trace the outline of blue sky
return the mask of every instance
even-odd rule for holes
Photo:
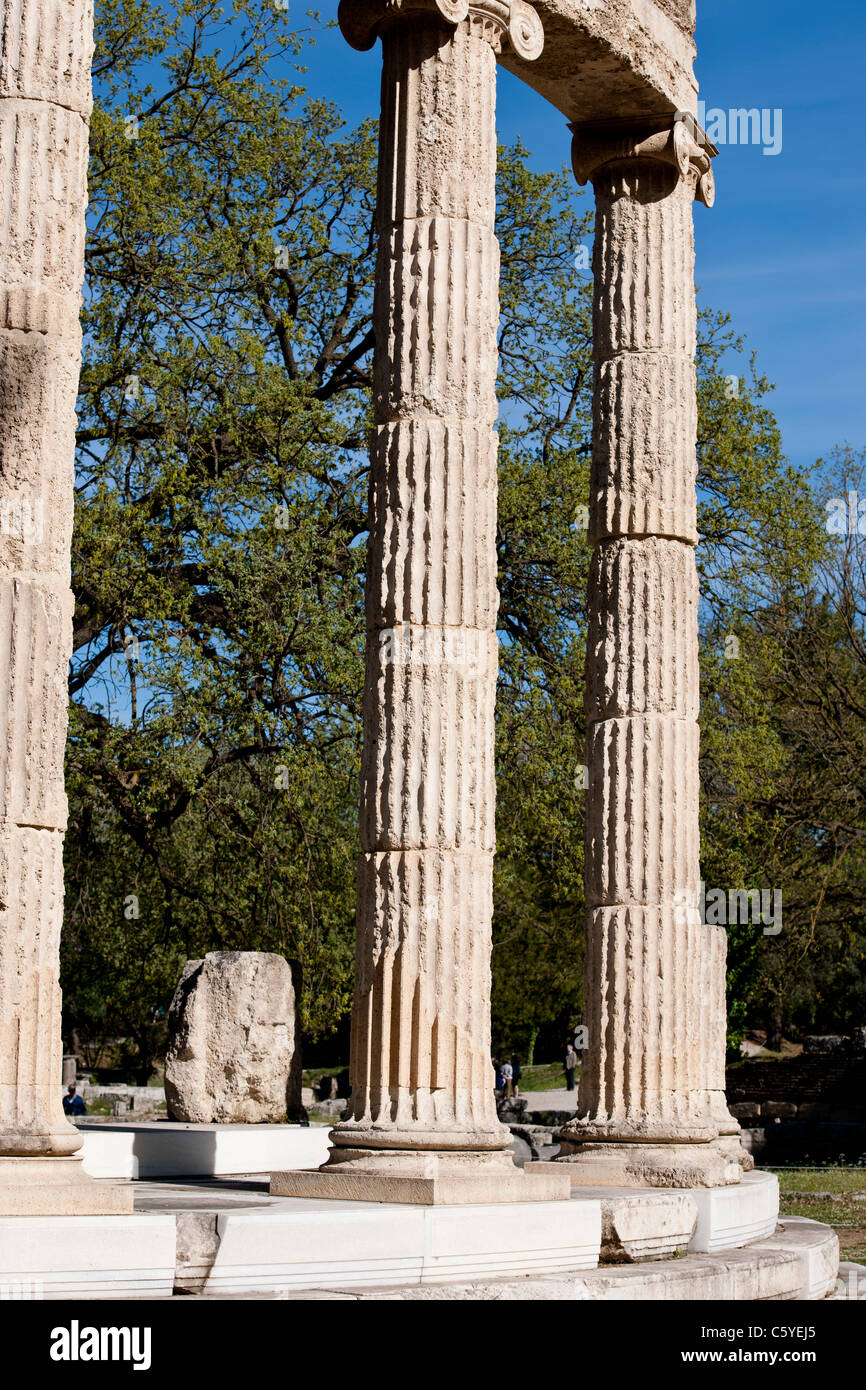
[[[782,108],[782,148],[778,156],[766,156],[759,145],[727,145],[716,162],[717,201],[712,212],[696,207],[697,279],[705,303],[732,313],[733,325],[759,354],[759,367],[778,387],[772,400],[791,461],[806,467],[839,442],[866,447],[866,274],[865,270],[866,162],[862,150],[863,55],[866,50],[866,2],[842,0],[817,8],[812,0],[698,0],[698,76],[707,108]],[[307,85],[311,91],[334,98],[352,122],[379,110],[379,47],[367,54],[354,53],[334,30],[324,34],[308,60]],[[562,117],[519,81],[499,71],[499,138],[508,142],[520,134],[538,167],[554,167],[569,161],[569,135]],[[336,3],[323,3],[321,15],[336,14]],[[295,6],[292,27],[301,27]]]

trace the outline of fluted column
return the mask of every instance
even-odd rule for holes
[[[60,1009],[58,949],[63,897],[62,834],[66,821],[63,762],[66,727],[66,670],[70,654],[72,601],[69,578],[73,486],[74,414],[80,347],[78,316],[82,269],[90,81],[91,17],[87,11],[55,0],[17,0],[4,6],[0,78],[0,169],[7,196],[0,231],[0,683],[0,1155],[73,1153],[83,1142],[60,1108]]]
[[[583,1016],[588,1029],[576,1121],[560,1132],[561,1158],[577,1181],[685,1186],[721,1184],[735,1176],[712,1142],[719,1134],[704,1093],[706,1076],[700,1003],[707,960],[699,913],[698,722],[699,710],[696,543],[696,475],[695,308],[692,206],[696,193],[712,201],[710,153],[697,132],[659,121],[635,127],[619,123],[575,129],[574,164],[579,181],[593,180],[597,212],[594,260],[594,436],[589,535],[595,547],[589,580],[587,666],[586,957]]]
[[[0,234],[0,1213],[129,1210],[132,1198],[84,1180],[76,1154],[83,1138],[64,1116],[60,1102],[61,1064],[59,941],[63,904],[62,843],[67,814],[64,780],[68,664],[71,648],[70,546],[72,529],[75,407],[80,359],[79,309],[83,274],[92,25],[91,5],[60,0],[6,0],[0,43],[0,178],[5,192]]]
[[[317,1175],[278,1175],[271,1190],[394,1200],[489,1201],[568,1194],[561,1174],[526,1177],[511,1162],[509,1130],[497,1119],[490,1051],[490,967],[495,820],[494,711],[497,672],[496,399],[499,251],[494,229],[496,186],[496,51],[507,42],[530,58],[541,50],[541,25],[521,0],[342,0],[339,18],[346,38],[362,49],[381,36],[383,57],[377,216],[379,245],[375,296],[374,419],[371,453],[366,675],[364,691],[355,985],[347,1117],[333,1130],[330,1162]]]

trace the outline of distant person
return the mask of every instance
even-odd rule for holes
[[[87,1114],[86,1106],[81,1096],[77,1095],[77,1090],[75,1084],[69,1084],[67,1091],[67,1095],[63,1097],[63,1107],[65,1115],[74,1116],[83,1116]]]
[[[577,1054],[572,1044],[568,1043],[564,1059],[564,1067],[566,1079],[566,1090],[573,1091],[575,1087],[575,1070],[577,1059]]]
[[[511,1061],[513,1084],[513,1091],[515,1099],[519,1097],[519,1088],[521,1073],[521,1065],[518,1057],[513,1054]]]
[[[512,1095],[513,1079],[513,1069],[511,1063],[506,1060],[502,1065],[501,1069],[504,1089],[506,1099],[511,1099]]]
[[[496,1059],[492,1059],[492,1064],[495,1076],[495,1092],[497,1095],[501,1092],[503,1084],[502,1070],[500,1062]]]

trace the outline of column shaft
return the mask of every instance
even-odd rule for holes
[[[495,802],[494,709],[497,668],[496,613],[496,394],[499,253],[495,233],[495,56],[479,25],[465,21],[455,28],[435,14],[417,15],[384,30],[378,207],[379,255],[375,311],[375,424],[371,450],[370,539],[367,604],[368,632],[360,818],[356,988],[352,1023],[350,1115],[332,1134],[338,1150],[504,1150],[510,1135],[497,1120],[490,1062],[490,965]]]
[[[695,322],[692,152],[684,129],[625,132],[575,132],[575,170],[593,178],[597,212],[594,260],[594,440],[589,535],[595,547],[589,583],[587,665],[586,969],[584,992],[588,1042],[581,1073],[578,1119],[561,1132],[561,1160],[575,1166],[576,1181],[684,1185],[725,1182],[725,1162],[709,1142],[718,1134],[702,1096],[705,1083],[700,1012],[704,966],[703,930],[699,920],[698,641],[697,615]]]
[[[91,6],[55,0],[13,0],[5,5],[0,54],[0,175],[7,194],[0,238],[0,867],[0,1154],[6,1158],[73,1154],[83,1141],[61,1110],[59,944],[63,899],[62,837],[67,815],[63,784],[68,664],[71,648],[72,597],[68,583],[72,524],[75,410],[80,354],[79,303],[82,282],[92,35]]]
[[[373,1200],[458,1203],[568,1199],[569,1177],[554,1170],[526,1176],[511,1162],[509,1130],[497,1120],[490,1052],[490,966],[495,825],[494,716],[497,671],[496,506],[496,393],[499,249],[495,234],[495,52],[505,32],[527,57],[540,50],[538,20],[523,0],[496,1],[414,0],[404,7],[385,0],[343,0],[339,19],[349,41],[366,48],[381,33],[383,61],[378,207],[379,257],[375,299],[374,426],[371,448],[370,517],[355,982],[350,1061],[351,1098],[326,1165],[314,1174],[272,1174],[271,1192]]]

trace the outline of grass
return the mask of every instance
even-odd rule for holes
[[[780,1181],[780,1190],[783,1194],[790,1193],[818,1194],[829,1193],[836,1195],[854,1192],[866,1192],[866,1167],[856,1168],[832,1166],[817,1168],[792,1168],[774,1169]]]
[[[97,1116],[107,1116],[113,1114],[113,1103],[106,1098],[101,1097],[87,1102],[87,1111],[88,1115]]]
[[[780,1182],[780,1215],[805,1217],[833,1226],[839,1238],[841,1259],[866,1264],[866,1168],[828,1167],[819,1168],[788,1168],[775,1170]],[[854,1193],[862,1194],[864,1200],[854,1200]]]
[[[559,1090],[565,1090],[565,1076],[562,1062],[551,1063],[528,1066],[522,1066],[520,1085],[521,1095],[525,1092]],[[576,1077],[580,1074],[578,1070]]]

